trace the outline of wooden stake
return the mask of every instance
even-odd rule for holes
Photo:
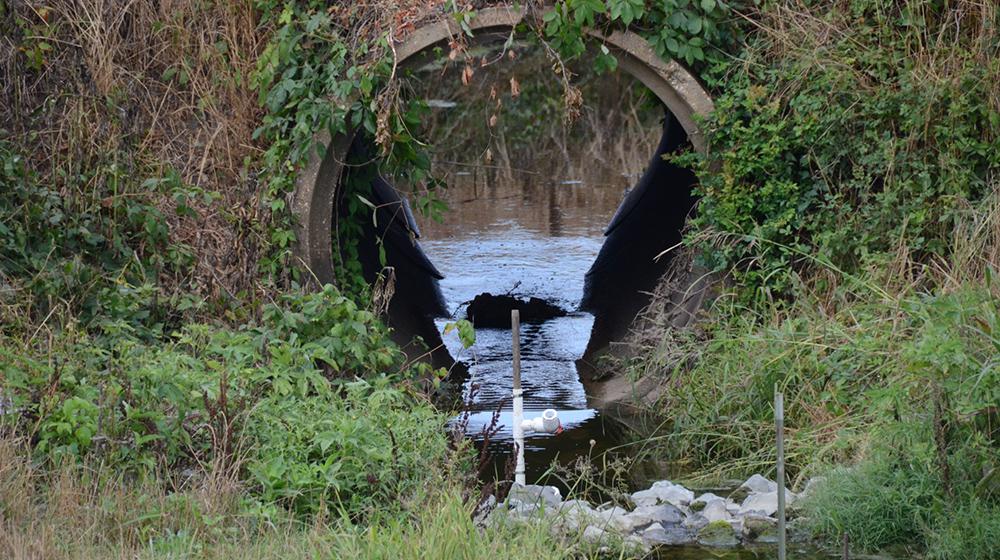
[[[512,350],[513,360],[513,390],[517,391],[521,390],[520,354],[519,339],[519,310],[515,309],[511,311],[512,335],[512,340],[513,346]]]

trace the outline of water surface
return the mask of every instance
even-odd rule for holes
[[[590,314],[576,311],[583,293],[584,275],[601,248],[604,228],[622,198],[629,178],[616,175],[595,178],[559,177],[543,183],[533,174],[500,175],[481,168],[474,174],[455,175],[446,195],[452,209],[444,224],[424,223],[421,242],[426,252],[445,277],[440,287],[452,316],[437,319],[440,330],[450,321],[464,317],[465,305],[481,292],[543,298],[572,313],[537,324],[521,325],[522,380],[527,418],[539,415],[544,408],[557,408],[565,431],[558,435],[540,434],[528,436],[525,443],[527,476],[534,481],[546,471],[554,459],[565,466],[581,455],[595,455],[621,442],[622,427],[590,408],[574,362],[585,352],[594,318]],[[489,450],[497,456],[496,468],[500,470],[511,450],[512,339],[509,329],[479,328],[475,346],[465,350],[454,335],[444,337],[453,356],[467,365],[470,374],[465,386],[469,415],[467,431],[473,438],[499,414],[499,431],[490,439]]]

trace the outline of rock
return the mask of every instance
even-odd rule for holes
[[[591,525],[586,527],[582,535],[584,540],[593,543],[600,543],[608,540],[609,536],[608,532],[599,527]]]
[[[632,557],[643,558],[647,555],[651,547],[650,544],[645,541],[639,535],[631,535],[623,538],[623,545]]]
[[[471,321],[476,328],[510,328],[511,310],[518,309],[520,313],[520,320],[525,323],[540,322],[553,318],[567,316],[567,311],[542,299],[531,297],[527,300],[509,295],[497,295],[486,293],[481,293],[472,300],[466,310],[466,318]]]
[[[625,518],[629,512],[621,507],[615,506],[610,508],[601,510],[595,510],[593,524],[601,527],[622,530],[628,526],[628,522]]]
[[[654,523],[644,530],[641,534],[642,540],[650,544],[661,545],[678,545],[689,544],[693,542],[692,534],[687,530],[682,527],[675,526],[665,527],[659,523]]]
[[[682,527],[696,533],[709,524],[710,522],[705,516],[700,513],[694,513],[687,517],[682,523]]]
[[[776,492],[777,488],[777,483],[770,480],[758,474],[754,474],[738,487],[730,494],[729,498],[735,502],[742,502],[747,496],[757,493]]]
[[[692,511],[697,512],[702,510],[706,506],[708,502],[717,499],[725,499],[712,493],[703,493],[695,499],[690,502],[689,506]]]
[[[707,503],[701,513],[709,522],[724,521],[729,521],[733,516],[728,509],[726,500],[718,498]]]
[[[623,517],[628,528],[622,530],[632,531],[649,525],[653,523],[659,523],[664,526],[680,524],[685,518],[684,514],[676,507],[670,504],[666,504],[655,506],[641,506],[632,512]]]
[[[752,514],[743,517],[743,525],[741,534],[745,542],[769,543],[772,544],[778,541],[777,521],[769,517]]]
[[[554,524],[569,531],[577,532],[580,528],[593,523],[601,523],[603,520],[587,501],[580,500],[567,500],[559,505],[555,514],[556,518]]]
[[[694,498],[693,492],[679,485],[674,484],[669,481],[657,481],[649,489],[636,492],[631,495],[633,502],[638,506],[651,506],[663,503],[668,503],[678,507],[687,506]]]
[[[473,513],[473,520],[476,525],[481,527],[486,526],[492,512],[496,509],[497,501],[495,496],[491,494],[477,505]]]
[[[592,514],[595,511],[588,501],[582,500],[575,499],[571,500],[567,500],[559,504],[558,508],[558,512],[585,511]]]
[[[507,501],[511,506],[509,512],[520,518],[544,517],[543,509],[539,504],[529,503],[525,503],[517,501]]]
[[[810,495],[815,492],[818,487],[825,483],[826,479],[825,477],[815,477],[808,480],[802,490],[799,494],[800,497],[804,498]]]
[[[798,544],[807,543],[812,540],[812,532],[809,526],[809,521],[804,518],[800,518],[788,522],[786,526],[786,537],[788,542]]]
[[[512,486],[507,499],[511,501],[517,501],[526,504],[544,505],[548,507],[554,507],[559,505],[562,501],[561,494],[558,488],[551,486],[543,486],[530,484],[522,486],[516,484]]]
[[[697,539],[699,545],[711,547],[733,547],[739,544],[736,532],[730,524],[724,521],[718,521],[707,525],[699,531]]]
[[[752,512],[757,512],[766,516],[772,516],[777,512],[778,506],[778,495],[777,490],[769,492],[752,494],[745,499],[739,508],[738,515],[745,515]],[[785,490],[786,505],[792,504],[796,498],[795,494]]]

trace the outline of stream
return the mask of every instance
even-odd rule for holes
[[[576,310],[583,293],[584,275],[602,246],[604,230],[632,178],[614,175],[540,182],[534,174],[519,179],[501,178],[479,171],[476,175],[460,173],[450,185],[446,196],[451,208],[446,223],[422,223],[422,247],[445,277],[440,285],[451,316],[436,319],[440,331],[450,322],[465,317],[465,305],[480,293],[539,297],[570,312],[567,316],[521,325],[522,382],[525,392],[525,417],[535,417],[546,408],[556,408],[565,431],[557,435],[527,433],[525,444],[527,482],[556,485],[566,496],[574,481],[552,475],[551,464],[570,467],[580,458],[589,458],[600,470],[618,457],[634,455],[633,436],[617,421],[587,406],[587,399],[574,362],[583,355],[590,337],[594,316]],[[468,412],[465,432],[478,446],[486,445],[491,457],[484,479],[512,479],[509,463],[513,449],[511,428],[512,344],[510,328],[476,328],[476,344],[465,350],[454,333],[443,338],[453,356],[468,367],[469,375],[464,387]],[[774,545],[731,549],[714,549],[698,547],[662,547],[653,552],[656,558],[676,560],[741,560],[778,558]],[[676,477],[680,472],[654,460],[624,461],[625,482],[634,490],[648,486],[651,481]],[[830,556],[811,547],[790,546],[790,557],[802,560],[819,560]],[[498,412],[496,431],[484,442],[483,428],[490,426]]]
[[[570,312],[567,316],[521,325],[522,381],[525,392],[525,417],[539,416],[545,408],[557,409],[564,430],[560,435],[527,434],[525,445],[526,475],[529,482],[538,482],[554,462],[566,467],[582,456],[597,458],[625,442],[625,430],[617,422],[590,408],[574,362],[583,355],[590,337],[594,316],[576,310],[583,294],[584,275],[603,244],[603,231],[633,178],[617,175],[542,181],[532,173],[512,180],[477,170],[477,174],[457,174],[447,192],[450,208],[447,223],[423,223],[421,245],[445,277],[440,287],[452,316],[437,319],[439,331],[449,322],[465,317],[465,304],[481,293],[541,298]],[[482,444],[482,428],[491,424],[495,411],[500,411],[498,430],[486,444],[493,457],[494,476],[504,477],[504,468],[511,451],[512,342],[510,329],[476,328],[476,345],[465,350],[454,335],[444,337],[451,353],[469,368],[464,394],[469,412],[467,433]],[[546,482],[560,485],[555,479]]]

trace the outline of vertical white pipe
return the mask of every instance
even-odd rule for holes
[[[519,331],[519,311],[515,309],[511,311],[513,354],[513,424],[512,428],[516,455],[515,483],[524,487],[525,483],[524,435],[523,420],[523,404],[521,384]]]

